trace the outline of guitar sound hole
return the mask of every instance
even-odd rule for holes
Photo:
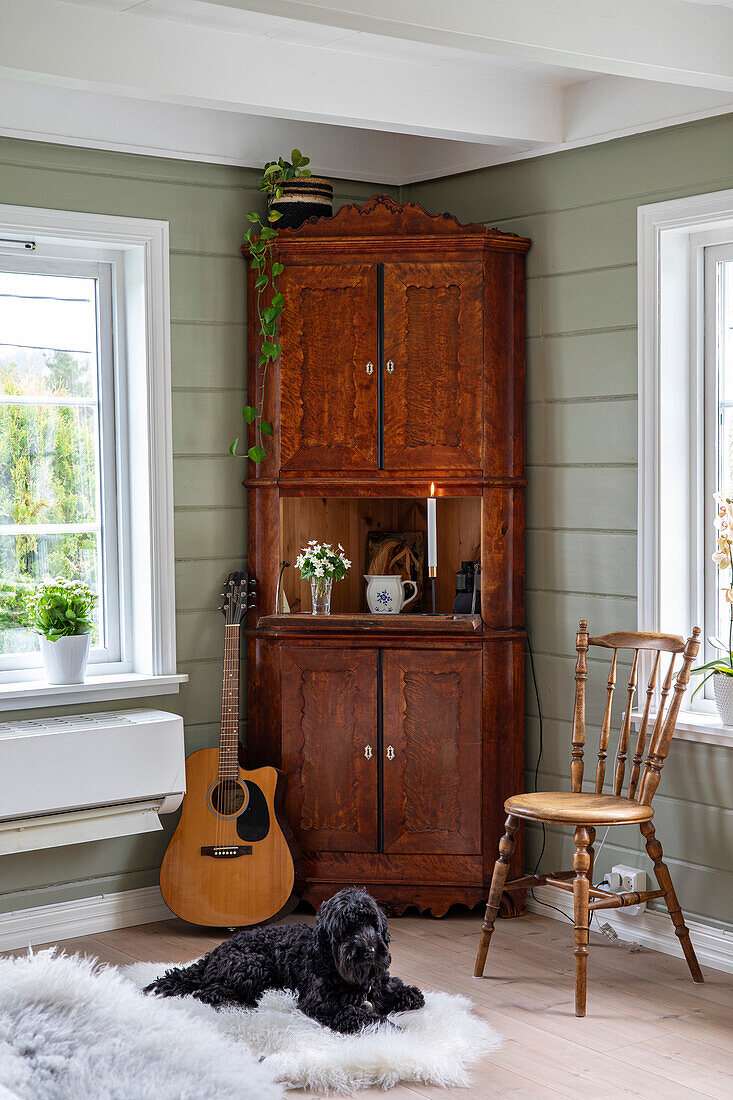
[[[235,780],[225,780],[218,781],[211,793],[211,801],[213,809],[222,816],[230,816],[238,813],[243,807],[246,795],[242,786]]]

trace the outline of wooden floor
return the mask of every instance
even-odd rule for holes
[[[469,1095],[484,1100],[540,1100],[544,1098],[664,1098],[668,1100],[733,1099],[733,976],[703,968],[707,983],[698,987],[690,980],[685,961],[648,951],[630,954],[593,935],[589,967],[588,1017],[579,1021],[572,1012],[572,926],[536,915],[499,922],[488,958],[486,979],[471,977],[480,920],[475,914],[463,914],[439,920],[414,916],[391,920],[393,972],[423,987],[464,994],[472,999],[478,1012],[506,1039],[504,1047],[477,1066]],[[219,942],[173,919],[63,942],[65,950],[92,955],[107,963],[126,965],[134,961],[187,961]],[[411,1085],[391,1090],[390,1100],[412,1100],[423,1097],[457,1100],[468,1092]],[[379,1089],[358,1093],[359,1100],[386,1095]],[[291,920],[313,919],[296,915]]]

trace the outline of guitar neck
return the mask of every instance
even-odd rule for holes
[[[239,741],[239,678],[240,656],[240,623],[233,624],[227,623],[225,630],[224,660],[222,684],[222,706],[219,761],[219,778],[237,778],[239,763],[238,757]]]

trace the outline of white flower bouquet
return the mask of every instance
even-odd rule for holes
[[[717,637],[709,636],[708,641],[722,656],[692,670],[692,674],[706,674],[693,693],[693,697],[703,686],[709,678],[718,673],[733,678],[733,500],[725,496],[723,492],[719,491],[713,494],[718,507],[714,522],[717,530],[717,548],[711,557],[720,570],[731,570],[730,584],[723,587],[726,602],[729,606],[729,635],[727,645]]]
[[[321,544],[312,539],[301,551],[296,560],[295,565],[300,571],[302,579],[311,581],[312,608],[313,614],[328,614],[330,610],[330,602],[332,583],[343,578],[351,566],[351,561],[347,558],[343,547],[339,543],[336,551],[327,543]]]

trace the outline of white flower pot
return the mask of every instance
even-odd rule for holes
[[[47,682],[52,685],[84,683],[90,640],[90,633],[63,637],[54,642],[40,636],[41,649],[47,676]]]
[[[724,725],[729,726],[733,726],[733,677],[723,673],[714,673],[713,678],[714,693],[717,708],[720,718]]]

